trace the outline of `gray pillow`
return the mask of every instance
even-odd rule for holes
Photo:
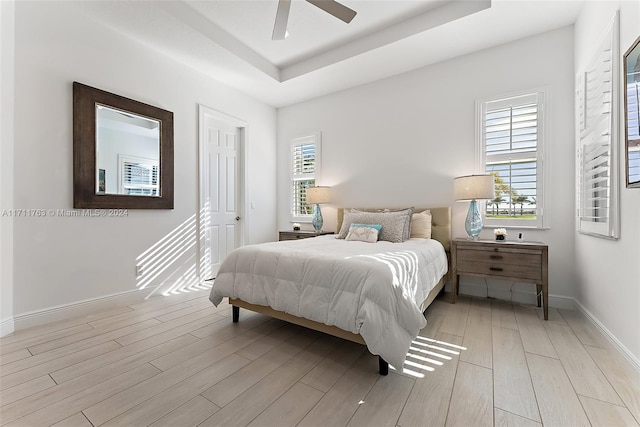
[[[409,239],[411,236],[411,223],[413,214],[415,209],[413,206],[409,208],[390,209],[388,208],[383,209],[379,209],[372,211],[365,211],[358,209],[352,209],[352,211],[361,212],[398,212],[405,213],[409,216],[409,220],[405,224],[404,234],[403,241]]]
[[[354,209],[345,212],[343,222],[339,233],[336,238],[343,239],[347,236],[350,227],[352,223],[363,224],[378,224],[383,225],[379,236],[379,240],[397,243],[406,241],[410,235],[410,227],[413,208],[397,211],[375,212],[367,212]]]
[[[409,207],[411,208],[399,209],[385,209],[384,212],[399,212],[406,213],[408,216],[408,220],[405,224],[404,236],[404,240],[410,239],[411,235],[411,222],[413,214],[415,209],[414,207]]]

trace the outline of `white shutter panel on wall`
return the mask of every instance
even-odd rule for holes
[[[595,222],[606,222],[608,219],[608,210],[610,191],[610,162],[609,147],[607,143],[595,142],[583,146],[580,158],[579,169],[581,173],[579,197],[579,213],[581,220]]]
[[[595,45],[592,60],[587,64],[586,71],[578,73],[576,80],[576,97],[578,148],[576,161],[577,171],[576,201],[577,209],[577,230],[582,233],[617,239],[619,233],[617,187],[617,173],[616,148],[618,119],[617,96],[616,88],[618,48],[617,36],[619,29],[617,13],[599,43]]]

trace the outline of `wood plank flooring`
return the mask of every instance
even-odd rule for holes
[[[243,310],[238,325],[231,322],[231,307],[225,303],[216,308],[209,303],[207,290],[157,298],[145,302],[28,329],[0,339],[0,425],[21,427],[42,426],[172,426],[249,426],[253,427],[320,426],[640,426],[640,376],[597,329],[578,312],[550,309],[550,321],[543,321],[541,309],[506,302],[460,296],[456,305],[448,304],[448,295],[442,295],[426,312],[428,323],[412,346],[402,373],[392,369],[387,377],[377,375],[377,360],[365,347]]]

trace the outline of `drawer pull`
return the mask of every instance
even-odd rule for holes
[[[492,271],[499,271],[499,272],[503,271],[503,269],[498,267],[489,267],[489,270]]]
[[[490,255],[489,258],[492,259],[500,260],[504,258],[503,257],[502,255]]]

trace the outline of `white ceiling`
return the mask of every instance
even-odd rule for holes
[[[338,0],[358,13],[350,24],[346,24],[304,0],[292,0],[288,27],[289,37],[280,41],[271,40],[278,0],[181,0],[175,1],[128,1],[82,2],[83,9],[92,19],[209,75],[213,78],[270,105],[280,107],[401,73],[475,51],[568,25],[574,22],[584,0]]]

